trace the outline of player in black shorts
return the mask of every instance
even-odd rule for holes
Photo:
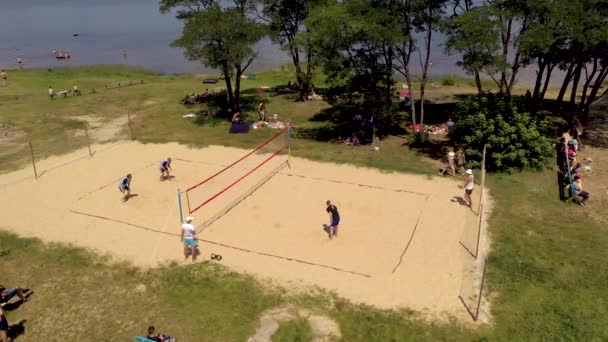
[[[167,158],[166,160],[161,161],[160,166],[160,170],[161,174],[160,179],[161,181],[166,179],[170,178],[170,172],[168,171],[172,170],[171,167],[171,158]]]
[[[328,200],[326,203],[327,205],[326,212],[330,215],[329,238],[333,240],[333,237],[337,237],[338,230],[338,226],[340,221],[340,218],[337,207],[334,205]]]
[[[123,198],[123,202],[125,202],[129,199],[130,195],[130,183],[132,178],[131,174],[126,175],[128,176],[122,178],[119,183],[118,187],[120,191],[124,194]]]

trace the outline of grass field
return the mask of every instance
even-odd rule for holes
[[[287,302],[333,317],[339,324],[345,341],[497,340],[504,341],[545,340],[608,340],[608,265],[608,202],[606,198],[606,150],[588,149],[583,153],[593,153],[596,168],[585,184],[592,194],[589,207],[583,208],[558,201],[553,172],[488,175],[487,184],[496,203],[489,223],[492,241],[487,280],[493,319],[492,325],[473,325],[453,321],[429,322],[418,313],[406,310],[388,311],[351,303],[322,291],[296,294],[207,262],[189,266],[173,265],[144,270],[123,264],[113,264],[106,258],[70,246],[50,245],[4,233],[0,233],[0,250],[9,250],[8,254],[0,258],[1,282],[7,285],[24,284],[34,288],[33,299],[7,315],[11,323],[26,319],[26,332],[18,340],[37,341],[50,336],[59,340],[127,340],[153,323],[160,331],[180,337],[180,341],[243,341],[254,332],[260,312]],[[156,76],[140,70],[112,67],[84,67],[69,70],[10,72],[10,87],[0,90],[0,122],[10,142],[30,140],[44,146],[44,155],[65,152],[83,144],[82,140],[72,139],[85,124],[84,115],[109,123],[129,113],[134,117],[136,138],[144,142],[176,141],[199,146],[210,144],[249,147],[271,133],[266,131],[255,131],[248,135],[228,136],[228,123],[220,120],[204,124],[182,119],[181,115],[194,111],[178,103],[185,93],[205,90],[197,76]],[[434,164],[406,146],[403,138],[391,137],[381,142],[381,152],[306,139],[298,139],[293,153],[301,157],[408,172],[432,173]],[[321,102],[296,103],[288,96],[270,96],[265,94],[270,112],[293,118],[299,129],[315,132],[333,124],[327,121],[309,121],[327,106]],[[255,81],[245,81],[244,88],[287,83],[289,72],[285,70],[260,74]],[[311,333],[300,321],[280,327],[279,334],[286,340],[307,340]],[[50,101],[46,96],[46,87],[51,84],[58,90],[69,88],[76,81],[86,95]],[[468,85],[431,89],[431,95],[439,97],[475,90]],[[144,79],[144,85],[110,90],[103,89],[105,84],[127,79]],[[15,163],[3,160],[3,171],[28,163],[26,158]],[[258,93],[245,90],[249,103],[258,103]],[[129,136],[125,125],[115,139]]]

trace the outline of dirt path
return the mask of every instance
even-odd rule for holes
[[[262,314],[260,321],[260,325],[256,331],[257,332],[246,341],[251,342],[271,342],[273,336],[279,328],[280,324],[286,322],[299,318],[304,318],[309,322],[313,335],[313,342],[319,342],[332,341],[342,337],[338,324],[332,319],[326,316],[313,314],[309,311],[305,309],[300,309],[293,307],[277,307],[269,310]]]

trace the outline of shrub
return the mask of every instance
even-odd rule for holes
[[[457,77],[456,77],[452,75],[447,75],[449,76],[446,76],[441,79],[440,80],[440,84],[444,86],[454,86],[456,85],[458,81]]]
[[[456,110],[457,121],[453,131],[453,137],[456,144],[465,147],[468,159],[473,167],[479,166],[482,158],[483,145],[487,143],[486,166],[488,171],[503,171],[510,172],[523,169],[543,169],[546,159],[552,155],[550,139],[544,135],[548,127],[548,123],[542,116],[517,112],[509,97],[488,95],[490,96],[467,100],[460,104]]]

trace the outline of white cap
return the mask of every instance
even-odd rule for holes
[[[473,174],[473,170],[471,169],[467,169],[466,172],[466,174],[472,175]]]
[[[192,221],[194,218],[189,216],[185,218],[185,221],[188,222]]]

